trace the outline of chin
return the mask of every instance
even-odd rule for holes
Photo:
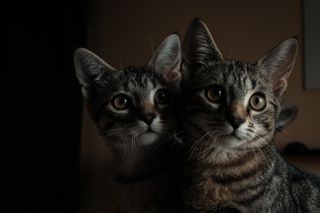
[[[157,133],[153,132],[147,132],[142,134],[138,137],[139,143],[140,144],[145,146],[153,144],[159,139],[159,135]]]
[[[237,148],[242,145],[245,141],[236,136],[232,135],[227,135],[225,136],[221,136],[217,138],[218,146],[220,146],[220,147],[230,151]]]

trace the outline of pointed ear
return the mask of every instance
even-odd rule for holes
[[[176,82],[180,81],[181,77],[180,69],[181,59],[181,49],[179,36],[175,34],[171,34],[163,41],[153,55],[148,65],[153,68],[153,71],[162,76],[169,82]]]
[[[274,93],[276,97],[281,98],[282,95],[286,88],[288,83],[288,79],[294,66],[295,60],[297,54],[298,48],[298,42],[296,38],[290,38],[285,40],[278,45],[272,49],[266,54],[257,61],[257,67],[260,73],[268,80],[272,87]]]
[[[183,44],[183,57],[182,55],[183,64],[187,69],[192,70],[197,67],[205,64],[210,61],[216,61],[223,60],[223,57],[215,42],[212,37],[210,32],[208,28],[204,22],[197,18],[196,17],[189,25]]]
[[[115,69],[105,62],[99,57],[95,54],[87,49],[83,48],[79,48],[75,50],[74,55],[74,63],[76,74],[77,77],[79,82],[82,87],[82,92],[83,96],[87,98],[89,94],[90,87],[92,87],[95,82],[99,80],[102,75],[107,72],[115,71]]]

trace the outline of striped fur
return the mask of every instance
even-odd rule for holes
[[[297,51],[297,41],[293,38],[287,39],[266,54],[253,64],[235,60],[224,59],[212,38],[208,29],[202,21],[196,19],[191,23],[184,42],[182,71],[183,75],[182,87],[185,116],[184,123],[188,133],[183,137],[189,147],[188,160],[185,170],[184,199],[187,212],[240,212],[245,213],[268,212],[273,213],[320,212],[320,178],[303,172],[284,161],[274,147],[273,139],[276,128],[275,122],[279,116],[281,97],[287,85],[288,78],[292,69]],[[263,103],[264,99],[266,103],[263,108],[255,108],[257,103]],[[212,99],[212,95],[219,94],[220,99]],[[215,90],[209,97],[208,91]],[[260,99],[251,99],[258,96]]]
[[[134,213],[138,212],[152,213],[181,212],[178,178],[180,163],[181,144],[175,138],[178,123],[177,118],[178,111],[176,106],[179,101],[180,79],[180,69],[181,53],[178,35],[172,34],[162,42],[148,64],[144,66],[132,66],[118,70],[113,68],[93,53],[82,48],[75,51],[75,63],[76,73],[91,116],[108,146],[113,150],[114,180],[119,193],[120,210],[124,213]]]

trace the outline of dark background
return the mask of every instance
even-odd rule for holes
[[[8,25],[6,43],[8,47],[8,66],[2,70],[1,85],[3,112],[2,116],[6,118],[5,141],[1,140],[2,160],[2,167],[1,171],[2,183],[1,189],[2,193],[2,212],[35,212],[78,212],[79,158],[80,136],[82,105],[82,100],[77,80],[74,74],[73,63],[73,52],[75,48],[86,44],[86,0],[72,0],[70,1],[14,2],[10,5],[4,20]]]

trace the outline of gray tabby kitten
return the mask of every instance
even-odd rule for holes
[[[286,39],[259,59],[255,64],[234,60],[224,59],[205,24],[197,18],[189,26],[183,46],[182,72],[183,76],[182,85],[182,90],[184,94],[185,118],[184,124],[189,134],[184,139],[188,144],[190,150],[189,161],[186,171],[185,194],[185,203],[187,212],[241,212],[246,213],[269,212],[273,213],[320,212],[320,178],[305,173],[284,161],[277,151],[273,143],[276,120],[279,114],[281,97],[287,86],[288,78],[292,70],[297,53],[298,43],[295,38]]]
[[[120,207],[123,213],[131,212],[136,213],[146,212],[150,213],[157,212],[180,212],[180,198],[177,181],[179,170],[180,150],[181,146],[173,136],[177,127],[177,107],[181,76],[180,72],[181,50],[179,37],[175,34],[170,34],[160,45],[146,66],[132,66],[118,70],[112,67],[96,55],[88,50],[83,48],[77,49],[74,54],[75,68],[78,79],[82,87],[82,92],[85,99],[91,116],[108,146],[112,147],[114,162],[114,179],[118,188],[120,199]]]

